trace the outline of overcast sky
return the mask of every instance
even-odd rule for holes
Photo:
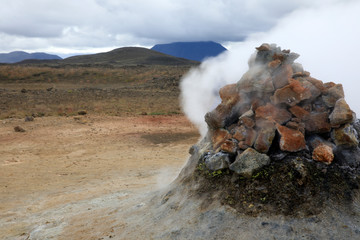
[[[0,0],[0,52],[8,52],[16,50],[22,50],[30,52],[41,51],[58,54],[62,56],[73,54],[107,51],[118,47],[131,46],[139,46],[150,47],[158,43],[166,43],[178,41],[206,41],[210,40],[222,43],[228,47],[254,33],[267,31],[276,25],[278,21],[294,11],[306,8],[317,8],[340,1],[333,0],[227,0],[90,0]]]

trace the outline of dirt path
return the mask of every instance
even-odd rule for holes
[[[170,116],[113,117],[105,116],[56,117],[36,118],[32,123],[14,119],[0,121],[0,239],[39,239],[45,237],[49,239],[98,239],[107,231],[111,237],[111,223],[104,220],[103,208],[118,209],[124,199],[130,202],[130,196],[141,198],[142,194],[168,184],[176,175],[188,157],[188,149],[199,137],[194,127],[182,115]],[[24,133],[15,132],[14,127],[19,125],[26,129]]]

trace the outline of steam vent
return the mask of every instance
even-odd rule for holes
[[[263,239],[360,239],[360,156],[359,143],[360,123],[346,102],[342,85],[330,82],[326,83],[313,77],[294,61],[299,55],[288,50],[282,50],[275,45],[264,44],[257,48],[249,62],[249,69],[237,83],[224,86],[220,90],[221,103],[204,117],[209,129],[206,136],[190,148],[191,156],[177,178],[165,188],[155,192],[149,197],[150,201],[142,203],[136,211],[129,209],[127,216],[137,222],[123,232],[126,239],[140,239],[142,235],[152,239],[204,239],[208,240],[223,239],[229,240],[240,239],[252,240]]]
[[[249,62],[249,69],[236,84],[226,85],[219,90],[221,102],[215,109],[204,116],[208,127],[208,134],[201,142],[190,149],[192,156],[188,168],[192,165],[193,173],[183,171],[183,180],[197,186],[194,192],[199,198],[206,199],[208,205],[214,201],[219,201],[240,213],[252,216],[271,214],[278,214],[288,216],[312,216],[320,213],[328,203],[344,205],[352,201],[354,190],[358,189],[359,181],[360,157],[359,144],[360,124],[355,115],[346,102],[342,84],[326,82],[311,77],[310,73],[304,70],[301,64],[293,62],[299,55],[288,50],[283,50],[275,45],[263,44],[257,50]]]

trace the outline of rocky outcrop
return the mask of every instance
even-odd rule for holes
[[[325,83],[310,76],[310,72],[304,71],[300,63],[293,63],[299,55],[288,50],[282,50],[275,45],[264,44],[257,48],[257,53],[249,63],[249,69],[236,84],[229,84],[220,89],[219,94],[222,101],[214,110],[206,114],[205,119],[208,125],[212,142],[214,158],[206,160],[210,170],[227,168],[236,173],[248,177],[257,169],[268,164],[271,159],[273,152],[294,153],[302,152],[311,156],[314,161],[329,164],[334,160],[334,148],[338,146],[357,147],[359,143],[358,134],[353,125],[355,115],[346,102],[342,85],[331,82]],[[228,166],[226,164],[223,157],[219,158],[218,153],[222,153],[232,157],[227,158]],[[262,160],[265,156],[269,157],[269,161]]]

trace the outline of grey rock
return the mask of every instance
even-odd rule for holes
[[[235,162],[231,164],[229,168],[236,173],[244,176],[245,177],[249,178],[252,176],[253,172],[269,164],[270,162],[270,158],[266,154],[262,154],[251,148],[247,148],[244,152],[237,156]]]
[[[300,72],[304,72],[304,70],[302,64],[296,62],[292,64],[292,68],[294,73]]]
[[[303,87],[309,89],[311,93],[311,95],[312,95],[310,99],[313,100],[320,96],[321,95],[321,91],[315,86],[310,82],[305,79],[299,79],[299,81]]]
[[[229,154],[223,153],[224,152],[219,152],[205,159],[205,164],[208,169],[214,171],[228,168],[230,163],[230,158]]]
[[[306,132],[309,133],[325,133],[330,132],[331,128],[331,124],[329,122],[329,117],[327,112],[311,112],[310,115],[306,116],[304,120]]]
[[[300,55],[296,53],[292,52],[290,52],[286,58],[286,61],[285,62],[289,64],[292,64]]]
[[[358,140],[358,136],[357,132],[351,124],[347,124],[339,128],[335,129],[332,130],[331,135],[332,140],[335,142],[336,146],[343,146],[354,147],[358,146],[359,142]]]
[[[344,93],[342,84],[336,84],[336,85],[328,89],[324,95],[322,95],[322,98],[325,104],[329,107],[334,107],[335,104],[338,99],[343,98],[344,98]]]
[[[338,125],[352,122],[353,120],[353,113],[349,106],[346,102],[344,98],[341,98],[336,101],[334,109],[330,115],[329,117],[331,125]]]

